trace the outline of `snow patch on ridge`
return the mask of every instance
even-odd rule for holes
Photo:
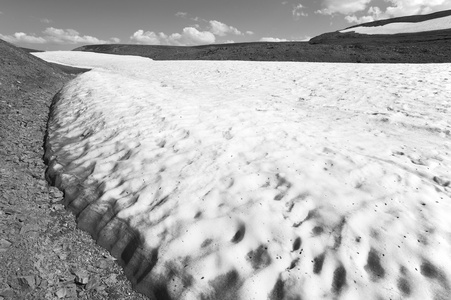
[[[371,35],[378,34],[391,34],[410,33],[430,31],[439,30],[444,30],[451,29],[451,15],[446,17],[438,18],[421,22],[414,23],[408,22],[397,22],[391,23],[381,26],[366,27],[366,26],[355,27],[339,31],[342,33],[350,32],[354,32],[362,34],[367,34]]]
[[[66,202],[78,215],[78,223],[121,259],[132,281],[149,295],[179,299],[199,299],[203,296],[213,299],[330,299],[436,299],[449,294],[451,285],[451,207],[450,104],[449,65],[377,65],[233,62],[146,62],[130,68],[127,62],[114,61],[120,73],[99,69],[80,75],[63,89],[52,107],[46,155],[50,163],[49,174],[66,192]]]

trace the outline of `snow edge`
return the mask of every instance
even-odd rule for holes
[[[55,128],[59,127],[54,111],[60,99],[63,88],[52,98],[44,141],[44,161],[47,166],[45,177],[49,184],[61,190],[64,194],[63,203],[66,209],[75,215],[78,228],[90,234],[95,241],[112,255],[123,269],[126,276],[131,283],[134,290],[152,299],[171,299],[165,278],[150,279],[150,273],[158,259],[157,251],[150,249],[145,249],[142,237],[124,220],[117,218],[112,203],[105,204],[97,201],[103,193],[103,187],[100,182],[86,183],[87,177],[92,173],[93,167],[82,169],[77,169],[70,166],[70,162],[59,159],[64,143],[58,146],[50,137]]]

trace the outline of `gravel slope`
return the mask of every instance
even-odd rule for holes
[[[83,70],[52,65],[32,56],[20,49],[0,40],[0,241],[0,299],[144,299],[144,297],[134,292],[119,267],[108,253],[93,242],[90,236],[75,227],[74,217],[66,211],[61,203],[62,194],[58,189],[49,186],[43,177],[46,167],[43,161],[43,144],[50,103],[53,97],[63,85]]]

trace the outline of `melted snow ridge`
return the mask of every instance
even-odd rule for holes
[[[367,34],[371,35],[378,34],[391,34],[410,33],[431,31],[440,30],[444,30],[451,29],[451,16],[445,16],[447,17],[438,18],[416,23],[406,22],[397,22],[386,24],[382,26],[375,26],[367,27],[365,26],[355,27],[339,31],[342,33],[350,32],[354,32],[362,34]]]
[[[122,261],[128,275],[140,290],[154,298],[199,299],[383,299],[436,299],[449,294],[451,285],[450,155],[449,85],[444,84],[450,74],[447,65],[377,65],[220,62],[152,62],[137,69],[122,68],[122,74],[97,69],[80,75],[63,89],[52,105],[46,148],[49,165],[48,177],[64,190],[66,204],[76,213],[79,224]]]

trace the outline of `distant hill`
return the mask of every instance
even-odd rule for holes
[[[10,95],[17,92],[15,89],[11,89],[11,86],[17,86],[17,89],[26,87],[27,89],[44,88],[50,88],[66,80],[66,74],[58,68],[30,54],[26,51],[2,40],[0,40],[0,77],[2,80],[2,85],[0,85],[0,94],[6,98],[6,95]]]
[[[87,71],[87,69],[74,68],[46,62],[30,54],[29,52],[36,52],[32,49],[20,48],[0,39],[0,76],[2,83],[0,86],[0,95],[4,96],[13,92],[15,90],[11,90],[11,85],[17,85],[17,82],[21,82],[21,87],[24,87],[25,82],[29,85],[27,89],[36,88],[49,88],[54,86],[63,80],[66,80],[67,75],[72,75]]]
[[[88,51],[102,53],[124,55],[136,55],[151,58],[155,60],[244,60],[267,61],[281,60],[284,61],[297,61],[305,57],[309,57],[315,62],[315,53],[308,46],[308,42],[285,42],[281,43],[261,42],[255,42],[253,43],[240,43],[218,44],[195,46],[174,46],[152,45],[116,44],[94,45],[88,45],[74,49],[74,51]]]
[[[451,10],[447,10],[426,15],[416,15],[375,21],[352,26],[342,30],[323,34],[313,38],[308,42],[311,44],[337,44],[341,45],[358,44],[376,44],[380,45],[389,44],[409,44],[413,46],[419,46],[428,44],[428,48],[433,48],[448,47],[451,39],[451,26],[447,27],[451,16]],[[392,34],[387,34],[389,28],[397,28],[398,33]],[[439,30],[428,30],[435,27],[430,23],[434,23]],[[409,27],[419,30],[413,32],[408,30]],[[441,21],[444,26],[437,26]],[[414,23],[414,26],[409,26],[409,23]],[[367,35],[365,32],[372,33]],[[406,28],[403,32],[402,28]]]
[[[29,53],[34,52],[46,52],[42,50],[30,49],[32,48],[18,47],[21,49]]]
[[[274,43],[264,42],[208,45],[191,47],[163,46],[159,45],[142,45],[120,44],[88,45],[74,49],[74,51],[88,51],[100,53],[123,55],[135,55],[147,57],[157,60],[236,60],[259,61],[291,61],[306,62],[389,63],[451,63],[451,51],[449,51],[451,41],[451,28],[432,31],[397,34],[360,34],[355,32],[358,28],[383,26],[395,23],[418,23],[425,22],[451,16],[451,10],[419,16],[410,16],[361,24],[347,28],[351,32],[342,32],[338,31],[323,34],[312,39],[308,42],[286,42]]]

